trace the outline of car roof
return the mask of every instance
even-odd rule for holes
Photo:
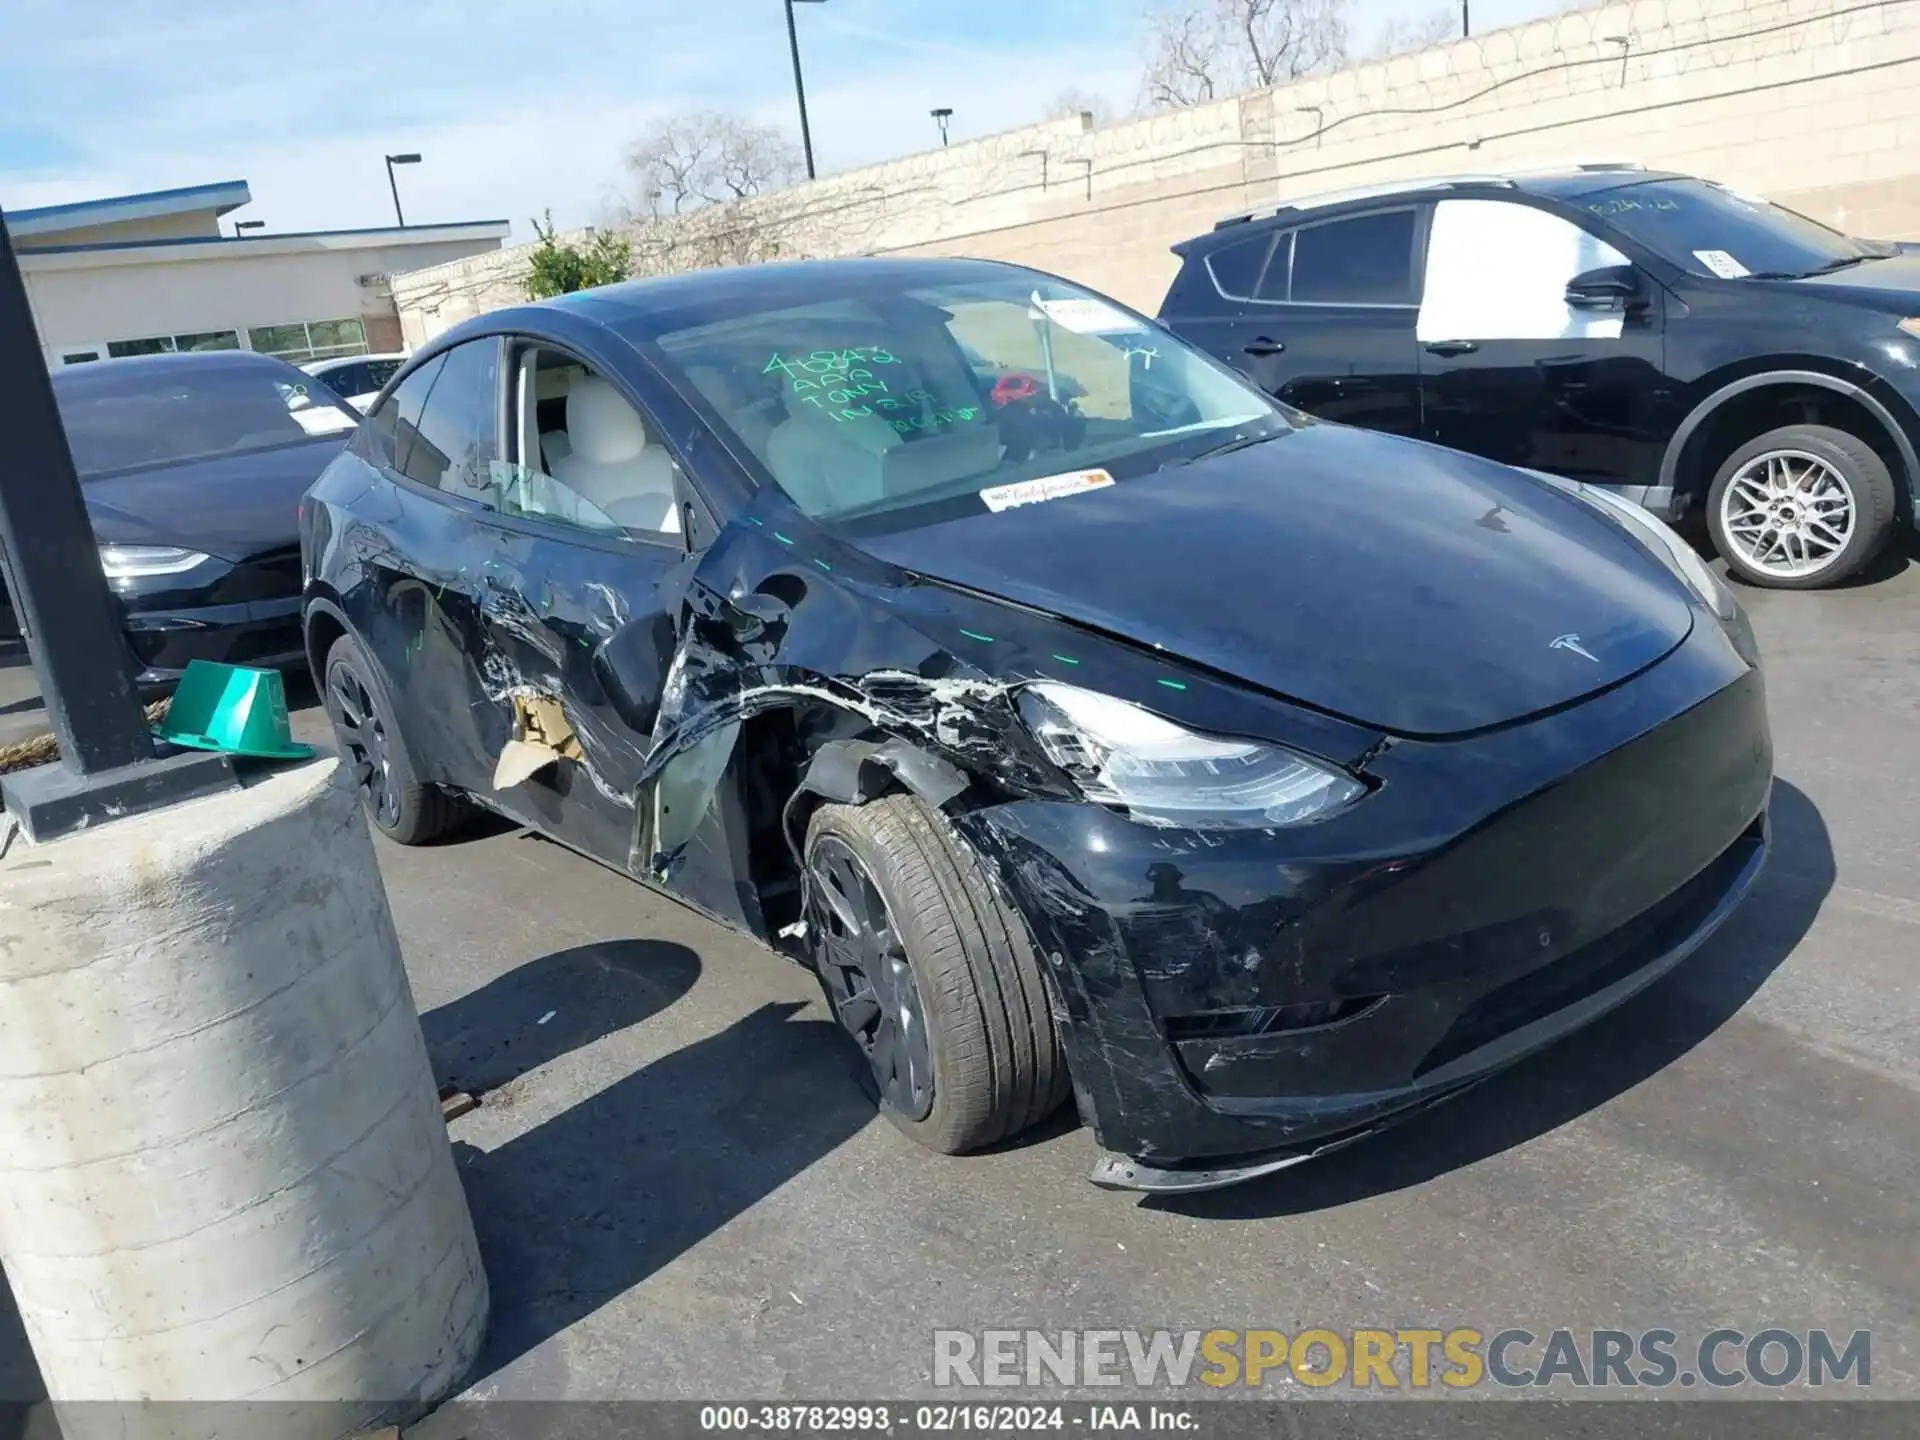
[[[1263,221],[1295,222],[1307,216],[1335,215],[1402,197],[1422,197],[1441,192],[1483,195],[1506,193],[1569,201],[1630,185],[1689,178],[1676,172],[1650,171],[1630,161],[1595,161],[1523,171],[1466,173],[1419,178],[1288,198],[1274,207],[1229,216],[1217,222],[1209,234]],[[1172,248],[1180,254],[1206,237],[1201,235]]]
[[[282,359],[243,350],[225,350],[169,353],[117,358],[61,367],[51,374],[56,391],[84,391],[92,389],[131,389],[184,374],[253,371],[305,378],[303,372]]]
[[[563,295],[474,319],[435,339],[433,348],[440,349],[448,338],[509,328],[543,312],[561,312],[624,328],[638,324],[642,330],[671,329],[676,318],[719,302],[734,304],[744,301],[773,309],[819,302],[840,290],[892,283],[908,288],[955,284],[1022,273],[1052,279],[1028,268],[996,261],[955,258],[862,257],[774,263],[698,270],[626,282]]]
[[[309,374],[322,375],[353,364],[366,362],[403,361],[410,357],[404,352],[372,352],[340,356],[304,363],[299,368]]]

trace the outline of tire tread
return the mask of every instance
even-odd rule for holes
[[[1068,1095],[1068,1075],[1041,965],[1023,921],[998,898],[982,860],[950,831],[942,817],[915,796],[898,792],[857,807],[833,805],[817,811],[809,834],[831,829],[856,846],[883,890],[927,1006],[936,1060],[936,1106],[923,1122],[890,1117],[929,1147],[954,1154],[997,1143],[1037,1123],[1060,1105]]]

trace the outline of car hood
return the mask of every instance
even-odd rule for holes
[[[863,548],[891,564],[1164,651],[1279,695],[1402,736],[1440,736],[1499,726],[1611,686],[1660,659],[1688,635],[1694,611],[1682,583],[1616,523],[1582,501],[1514,469],[1420,443],[1333,425],[1311,424],[1267,443],[1071,496],[861,541]]]
[[[345,444],[342,437],[87,478],[81,489],[97,539],[100,543],[180,545],[235,562],[298,543],[297,509],[302,495]]]
[[[1920,254],[1904,252],[1897,255],[1871,260],[1829,273],[1761,283],[1786,287],[1799,292],[1814,289],[1838,299],[1910,313],[1920,301]]]

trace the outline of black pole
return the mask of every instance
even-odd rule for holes
[[[1462,0],[1461,6],[1462,24],[1462,35],[1464,39],[1470,36],[1470,21],[1469,8],[1470,0]]]
[[[201,753],[155,761],[155,747],[133,682],[130,655],[106,581],[4,215],[0,212],[0,569],[33,665],[60,762],[0,778],[6,807],[33,839],[234,783],[227,756]]]
[[[789,33],[790,47],[807,175],[810,180],[816,178],[815,162],[811,141],[794,9],[794,0],[785,0],[786,20]]]
[[[391,157],[386,157],[386,166],[397,220],[399,228],[405,228],[405,223],[397,188],[393,161]]]

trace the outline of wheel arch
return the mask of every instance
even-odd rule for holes
[[[311,677],[317,693],[323,689],[326,657],[335,643],[344,636],[353,634],[352,627],[343,610],[334,599],[324,594],[309,595],[303,611],[303,645]]]
[[[1908,431],[1887,404],[1866,385],[1815,368],[1785,367],[1757,371],[1722,383],[1698,402],[1682,421],[1664,450],[1658,485],[1677,502],[1690,503],[1702,499],[1720,462],[1744,441],[1772,426],[1741,433],[1771,410],[1779,425],[1809,418],[1804,414],[1787,417],[1786,410],[1794,405],[1818,407],[1822,399],[1867,418],[1872,432],[1859,436],[1887,458],[1903,508],[1909,512],[1920,478],[1920,456]]]

